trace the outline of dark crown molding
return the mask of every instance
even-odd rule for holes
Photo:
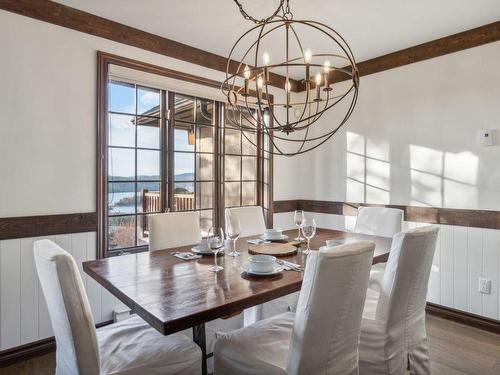
[[[425,60],[434,58],[500,40],[500,20],[493,23],[448,36],[381,56],[361,62],[357,64],[360,76],[364,76],[414,63]],[[339,71],[332,71],[330,74],[330,83],[339,82],[351,79],[351,77]],[[299,86],[299,91],[305,91],[305,86],[301,83]]]
[[[219,71],[226,72],[227,64],[227,58],[213,53],[147,32],[61,4],[47,0],[0,0],[0,9],[82,32],[132,46]],[[283,89],[286,81],[285,77],[270,72],[270,85]],[[230,71],[234,72],[238,70],[239,62],[231,60]],[[292,91],[297,91],[298,81],[291,80]]]

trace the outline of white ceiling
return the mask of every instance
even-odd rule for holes
[[[323,22],[337,30],[347,40],[358,62],[462,31],[500,20],[500,0],[312,0],[291,0],[290,3],[295,19],[309,19]],[[186,0],[182,1],[166,0],[57,0],[57,2],[143,30],[224,56],[228,55],[231,47],[238,36],[254,24],[242,18],[233,0]],[[261,18],[272,12],[273,8],[278,4],[278,0],[240,0],[251,13]]]

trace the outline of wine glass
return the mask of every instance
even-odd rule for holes
[[[223,270],[223,267],[217,264],[217,255],[223,247],[224,243],[224,233],[222,228],[216,227],[212,227],[209,231],[207,241],[208,241],[208,245],[211,250],[214,254],[214,265],[209,267],[208,270],[214,272],[218,272]]]
[[[226,232],[229,239],[232,240],[232,251],[226,255],[228,255],[233,257],[237,257],[241,254],[236,250],[236,242],[239,237],[241,233],[241,228],[240,221],[238,220],[232,220],[229,214],[226,218]]]
[[[304,219],[301,229],[303,234],[307,241],[307,249],[303,251],[304,254],[308,254],[311,253],[310,245],[310,241],[314,236],[316,232],[316,224],[314,219]]]
[[[295,224],[298,228],[298,237],[293,240],[297,241],[303,241],[304,239],[301,234],[301,227],[305,218],[303,210],[295,210],[294,217],[294,222]]]

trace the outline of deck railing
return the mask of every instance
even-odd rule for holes
[[[141,193],[142,208],[142,212],[146,213],[159,212],[161,211],[160,198],[160,192],[149,192],[148,189],[143,189]],[[186,211],[195,209],[194,202],[194,194],[178,194],[174,193],[173,202],[173,207],[175,211]],[[142,227],[143,237],[148,237],[149,231],[148,223],[148,219],[147,215],[142,215]]]

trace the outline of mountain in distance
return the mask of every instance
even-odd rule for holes
[[[109,181],[114,181],[114,183],[110,183],[108,188],[109,192],[113,193],[117,193],[134,192],[135,188],[134,184],[128,182],[134,181],[134,177],[114,176],[109,176]],[[194,173],[184,173],[175,175],[175,181],[184,181],[175,183],[175,188],[181,188],[185,189],[189,191],[193,191],[193,183],[189,181],[194,181]],[[159,182],[140,182],[146,180],[160,180],[160,177],[157,175],[138,175],[138,181],[139,189],[147,189],[151,191],[158,191]]]

